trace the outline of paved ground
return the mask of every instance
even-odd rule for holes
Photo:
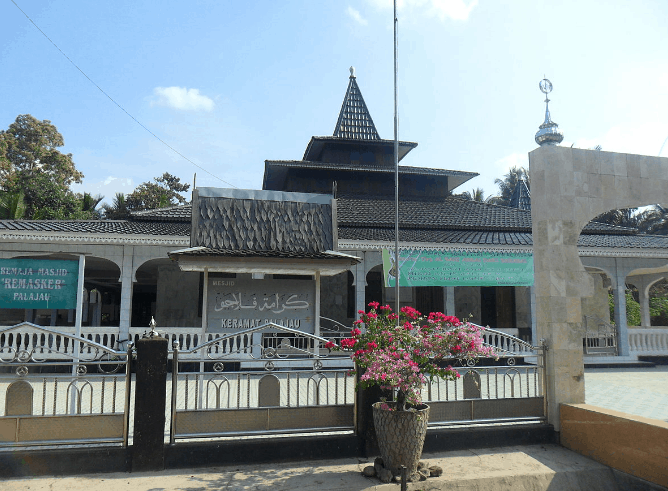
[[[59,478],[47,477],[7,480],[0,482],[0,489],[4,491],[41,491],[45,490],[90,491],[168,491],[251,490],[255,489],[290,490],[359,490],[396,491],[400,489],[397,484],[382,485],[376,480],[362,477],[360,471],[367,464],[354,459],[243,466],[231,466],[156,473],[110,474]],[[446,471],[442,477],[408,485],[410,490],[513,490],[517,489],[611,491],[627,489],[619,483],[619,476],[608,468],[556,445],[544,445],[424,454],[423,458],[431,465],[440,465]],[[668,421],[668,366],[659,366],[652,368],[613,368],[585,370],[586,403],[651,418]]]
[[[361,463],[356,458],[289,464],[274,464],[209,468],[184,471],[168,471],[157,473],[122,473],[59,478],[12,479],[0,483],[2,491],[48,491],[57,490],[80,491],[196,491],[231,490],[295,490],[398,491],[401,487],[395,483],[382,485],[377,479],[362,477],[361,470],[369,463]],[[409,484],[408,490],[512,491],[518,490],[599,491],[614,491],[625,489],[618,484],[618,477],[607,467],[556,445],[545,445],[448,452],[422,455],[428,465],[440,465],[445,471],[443,476]]]
[[[663,365],[650,368],[617,368],[585,369],[585,403],[640,416],[668,421],[668,366]]]

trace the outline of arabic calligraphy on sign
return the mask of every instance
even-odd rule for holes
[[[233,280],[210,279],[207,299],[207,329],[211,332],[218,332],[222,329],[240,330],[257,326],[259,322],[266,323],[270,321],[280,325],[299,329],[311,333],[314,327],[315,291],[315,282],[311,280],[268,279],[254,280],[250,278],[238,277]]]
[[[234,311],[249,309],[260,312],[269,311],[273,313],[281,313],[287,310],[301,310],[310,308],[310,303],[306,300],[300,299],[300,295],[296,293],[275,293],[271,294],[243,293],[239,290],[238,292],[224,293],[216,298],[216,303],[214,309],[217,312],[229,310]]]

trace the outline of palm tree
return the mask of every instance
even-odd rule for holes
[[[592,221],[612,225],[629,228],[639,228],[639,224],[641,219],[641,214],[638,213],[638,208],[628,208],[626,209],[614,209],[604,213],[594,218]]]
[[[484,190],[481,188],[476,188],[471,191],[466,191],[460,194],[459,197],[468,200],[479,202],[489,202],[491,196],[485,197],[484,194]]]
[[[510,202],[515,188],[520,180],[524,180],[528,188],[530,189],[530,178],[528,168],[513,166],[502,180],[499,178],[495,179],[495,184],[499,187],[500,195],[487,198],[487,202],[504,206],[510,206]]]
[[[103,196],[99,194],[92,196],[90,193],[84,192],[81,198],[81,204],[83,212],[89,212],[92,219],[101,219],[102,213],[97,207],[104,198]]]
[[[116,220],[120,219],[124,219],[128,217],[130,212],[128,208],[124,193],[116,193],[112,204],[103,204],[102,208],[102,212],[105,219]]]
[[[23,191],[15,192],[16,193],[4,191],[0,193],[0,219],[9,219],[14,220],[23,218],[26,211],[25,196]]]
[[[668,235],[668,209],[662,206],[657,204],[641,213],[638,226],[641,231],[648,234]]]

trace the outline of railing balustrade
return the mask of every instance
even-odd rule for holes
[[[640,355],[668,355],[668,329],[662,329],[642,328],[640,329],[628,329],[629,339],[629,350],[631,354]]]

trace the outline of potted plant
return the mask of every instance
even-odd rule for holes
[[[401,465],[407,466],[409,476],[415,473],[421,455],[429,417],[429,407],[422,403],[421,391],[425,384],[437,377],[447,380],[455,380],[461,376],[449,363],[453,360],[465,360],[483,356],[493,356],[492,349],[483,345],[481,334],[482,328],[465,321],[437,312],[424,316],[413,307],[402,307],[399,314],[394,313],[389,305],[380,306],[378,302],[371,302],[369,312],[359,311],[360,319],[355,321],[350,338],[342,339],[339,346],[332,342],[325,346],[331,349],[351,352],[358,378],[357,390],[377,386],[392,393],[393,401],[386,400],[373,404],[374,424],[384,466],[395,475],[399,474]]]

